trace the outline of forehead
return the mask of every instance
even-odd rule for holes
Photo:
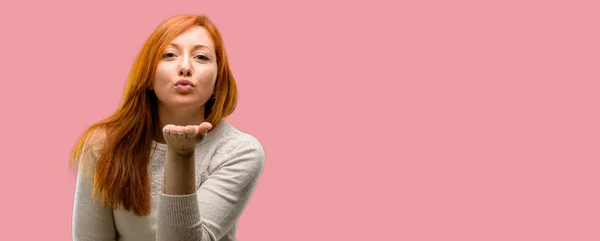
[[[203,27],[199,26],[195,26],[181,34],[174,39],[169,43],[185,48],[192,48],[197,45],[203,45],[210,48],[212,50],[214,50],[214,44],[210,35],[208,31]]]

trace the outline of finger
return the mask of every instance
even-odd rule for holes
[[[205,135],[211,128],[212,130],[212,124],[211,124],[208,122],[202,122],[198,127],[196,134],[201,135]]]
[[[174,126],[175,125],[168,124],[170,125],[165,125],[163,128],[163,133],[169,133],[173,132]]]
[[[197,128],[197,126],[189,125],[185,127],[185,131],[184,131],[185,133],[187,138],[193,138],[196,132]]]
[[[181,126],[177,126],[177,134],[180,136],[184,136],[185,134],[185,127]]]

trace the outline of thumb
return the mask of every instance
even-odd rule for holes
[[[203,122],[198,126],[196,134],[199,135],[205,135],[211,128],[212,130],[212,124],[208,122]]]

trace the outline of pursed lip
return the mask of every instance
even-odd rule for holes
[[[196,86],[189,80],[185,79],[181,79],[177,81],[177,83],[176,81],[174,85],[176,86],[181,85],[189,85],[193,87]]]

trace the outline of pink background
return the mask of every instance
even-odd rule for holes
[[[70,149],[85,127],[112,113],[118,105],[132,61],[147,37],[162,20],[179,13],[207,13],[221,30],[241,92],[238,110],[228,120],[239,128],[257,136],[266,149],[267,163],[258,188],[241,220],[238,236],[242,241],[369,240],[600,240],[599,147],[600,16],[597,1],[413,1],[293,1],[195,1],[129,1],[104,3],[80,1],[1,1],[0,6],[1,99],[2,153],[0,215],[2,240],[71,240],[71,223],[75,176],[67,166]]]

